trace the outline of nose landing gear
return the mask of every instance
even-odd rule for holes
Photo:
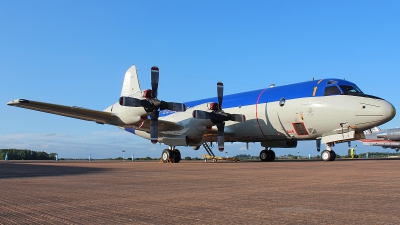
[[[332,150],[332,146],[335,144],[331,143],[326,143],[326,147],[327,149],[322,151],[321,156],[322,160],[325,161],[334,161],[336,158],[336,153]]]
[[[330,150],[323,150],[321,154],[321,159],[322,157],[323,161],[334,161],[336,158],[336,153],[332,150],[328,151]]]

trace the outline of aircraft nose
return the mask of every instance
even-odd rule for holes
[[[392,118],[391,116],[390,120],[394,118],[396,114],[396,110],[394,106],[392,104],[391,114]]]
[[[359,128],[367,129],[374,126],[378,126],[387,122],[394,118],[396,111],[393,105],[389,102],[382,99],[366,98],[360,103],[359,108],[356,108],[356,123]]]
[[[389,102],[385,100],[383,100],[381,104],[380,110],[379,110],[382,115],[382,124],[387,122],[394,118],[396,114],[396,110],[394,106]]]

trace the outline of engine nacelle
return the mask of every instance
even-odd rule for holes
[[[200,145],[198,146],[192,146],[193,150],[199,150],[201,146]]]
[[[287,140],[285,141],[263,141],[261,142],[261,146],[265,147],[278,148],[293,148],[297,147],[297,140]]]
[[[196,150],[200,148],[202,141],[201,139],[197,140],[195,140],[191,139],[186,136],[178,136],[174,137],[164,137],[159,141],[166,145],[173,146],[193,146],[193,150],[194,149]],[[195,149],[196,146],[197,149]]]
[[[141,123],[143,120],[143,118],[147,118],[148,113],[141,107],[128,107],[122,106],[118,103],[115,103],[104,110],[105,112],[109,112],[114,114],[118,117],[120,121],[119,120],[120,125],[129,125],[137,123]]]

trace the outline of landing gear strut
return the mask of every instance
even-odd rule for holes
[[[161,159],[163,163],[169,163],[167,162],[174,163],[179,163],[181,159],[181,154],[179,150],[175,149],[172,147],[169,148],[171,149],[167,149],[163,150],[162,154]]]
[[[269,161],[274,161],[275,159],[275,152],[273,150],[269,149],[265,149],[260,152],[260,159],[262,162]]]

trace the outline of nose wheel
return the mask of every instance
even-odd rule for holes
[[[328,151],[330,150],[324,150],[323,152],[322,150],[321,157],[323,161],[334,161],[336,158],[336,153],[332,150]]]

